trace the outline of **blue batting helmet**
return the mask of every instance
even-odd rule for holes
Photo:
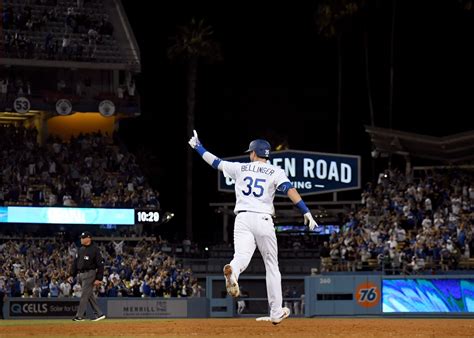
[[[252,151],[256,151],[255,152],[258,157],[264,158],[268,158],[270,155],[270,151],[271,147],[269,142],[265,140],[261,139],[258,139],[254,140],[250,143],[249,148],[246,152],[247,153]]]

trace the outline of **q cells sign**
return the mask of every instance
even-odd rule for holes
[[[272,153],[268,162],[283,169],[293,185],[298,190],[301,195],[308,195],[356,189],[360,188],[360,166],[361,160],[360,156],[337,154],[320,153],[301,151],[282,151]],[[230,178],[225,178],[222,172],[219,170],[218,179],[218,191],[234,192],[234,181]],[[226,161],[249,163],[249,155],[229,158],[225,158]],[[277,196],[284,194],[277,192]]]
[[[11,300],[9,308],[9,314],[11,318],[22,317],[71,317],[76,314],[79,303],[79,299],[63,300],[47,299],[43,300],[39,299],[23,299],[19,300]]]

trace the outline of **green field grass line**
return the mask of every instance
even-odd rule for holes
[[[42,325],[58,324],[65,325],[74,325],[78,326],[88,324],[100,325],[104,323],[110,324],[113,323],[118,323],[122,324],[125,322],[131,322],[135,323],[146,322],[148,323],[152,321],[159,322],[171,322],[179,320],[186,320],[188,319],[177,319],[159,318],[154,319],[107,319],[97,322],[93,322],[89,320],[85,320],[84,322],[73,322],[72,319],[35,319],[13,320],[0,320],[0,327],[5,326],[19,326]]]

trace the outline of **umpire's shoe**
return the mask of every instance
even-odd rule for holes
[[[107,317],[103,314],[99,316],[98,316],[91,320],[94,321],[99,321],[104,319]]]
[[[72,320],[72,321],[79,322],[86,320],[85,319],[81,317],[74,317]]]
[[[234,274],[233,273],[232,268],[230,264],[226,264],[228,265],[225,265],[223,270],[226,281],[226,285],[227,293],[233,297],[235,298],[239,296],[240,295],[240,291],[239,286]]]
[[[271,318],[272,324],[276,325],[280,323],[285,319],[289,317],[290,313],[290,309],[286,307],[282,307],[283,313],[279,318]]]

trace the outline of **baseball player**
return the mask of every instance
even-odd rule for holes
[[[248,151],[251,163],[244,163],[224,161],[207,151],[200,142],[196,130],[189,141],[189,145],[196,150],[207,163],[216,169],[221,170],[225,176],[235,180],[236,205],[234,211],[236,215],[234,227],[234,244],[235,250],[233,259],[229,264],[225,265],[223,270],[228,294],[234,297],[238,297],[240,293],[238,282],[239,275],[246,269],[257,246],[265,263],[267,293],[270,310],[270,317],[273,324],[278,324],[290,315],[290,309],[282,306],[281,274],[279,270],[277,241],[272,218],[274,214],[273,200],[277,190],[286,193],[290,199],[299,209],[303,215],[305,224],[312,230],[318,226],[308,208],[297,191],[292,185],[285,173],[282,169],[267,162],[270,154],[270,145],[267,141],[258,139],[251,142]]]

